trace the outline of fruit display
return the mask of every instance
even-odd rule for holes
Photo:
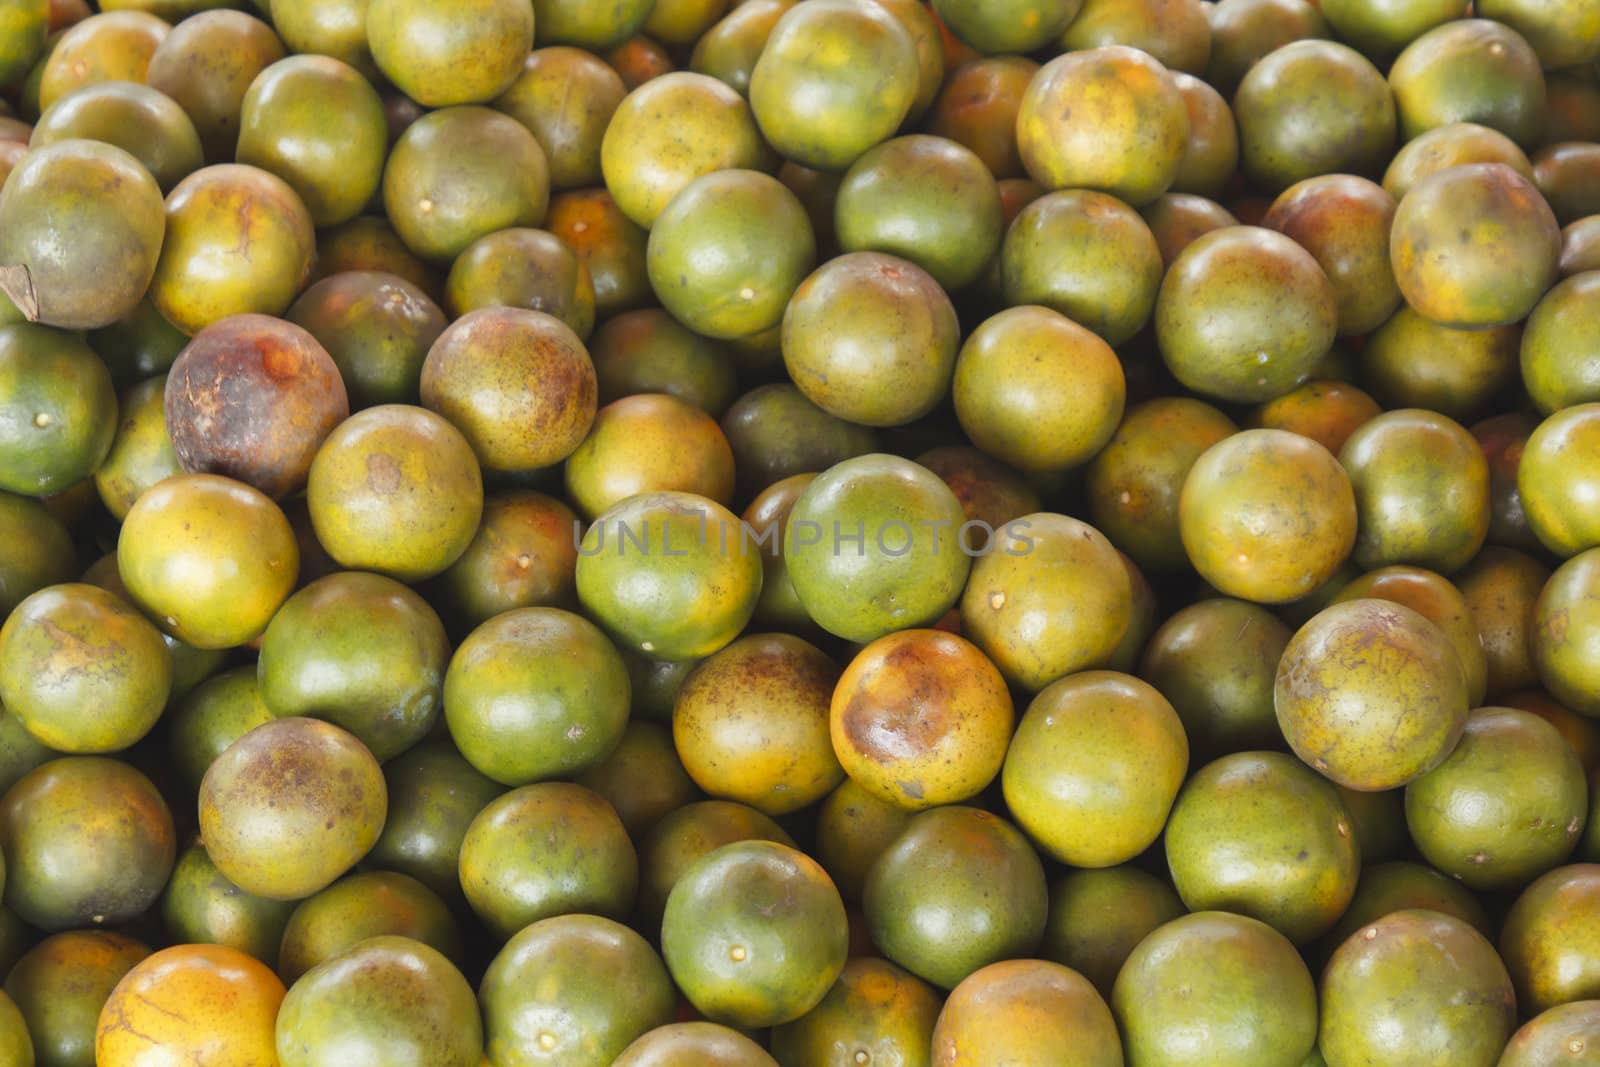
[[[1600,1063],[1600,0],[0,0],[0,1067],[1576,1067]]]

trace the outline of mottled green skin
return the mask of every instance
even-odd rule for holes
[[[1497,405],[1509,390],[1518,387],[1518,346],[1522,331],[1518,325],[1469,330],[1452,328],[1429,320],[1405,305],[1368,337],[1360,355],[1360,381],[1386,408],[1422,408],[1462,421]]]
[[[1172,188],[1173,193],[1215,197],[1222,196],[1238,170],[1240,151],[1237,123],[1228,101],[1210,84],[1191,74],[1175,73],[1173,77],[1187,108],[1190,131],[1189,141]]]
[[[548,166],[542,148],[529,130],[510,116],[483,107],[465,106],[432,111],[408,127],[391,150],[382,181],[383,202],[389,219],[409,250],[431,263],[448,263],[480,237],[511,226],[540,226],[549,206]]]
[[[1516,1023],[1516,1000],[1506,969],[1485,937],[1461,920],[1434,911],[1410,910],[1392,913],[1357,932],[1335,952],[1324,973],[1321,992],[1321,1020],[1318,1045],[1331,1064],[1435,1064],[1453,1067],[1494,1067]]]
[[[1412,0],[1406,3],[1394,3],[1389,0],[1323,0],[1321,5],[1323,16],[1341,38],[1375,62],[1387,62],[1414,40],[1435,27],[1461,16],[1465,8],[1458,0]]]
[[[1487,689],[1487,661],[1479,629],[1460,590],[1446,579],[1422,568],[1398,565],[1371,571],[1345,585],[1330,603],[1369,598],[1386,600],[1411,608],[1435,624],[1450,638],[1463,668],[1470,707],[1482,705]]]
[[[1212,446],[1238,431],[1232,420],[1203,401],[1174,397],[1150,400],[1128,410],[1112,438],[1086,468],[1086,488],[1090,521],[1143,568],[1161,574],[1189,566],[1179,530],[1178,503],[1183,483],[1196,460]]]
[[[1600,521],[1591,509],[1578,503],[1590,499],[1597,485],[1594,458],[1600,454],[1600,403],[1591,402],[1564,408],[1542,421],[1527,440],[1517,474],[1518,491],[1531,529],[1545,547],[1566,559],[1600,544]]]
[[[927,985],[894,964],[877,958],[851,958],[837,981],[816,1007],[799,1019],[775,1028],[771,1045],[775,1058],[786,1067],[856,1067],[863,1062],[899,1067],[929,1067],[931,1040],[941,1000]]]
[[[647,276],[646,257],[648,233],[626,218],[604,188],[571,191],[553,196],[544,225],[578,253],[588,268],[595,291],[597,318],[603,321],[619,312],[654,304]]]
[[[1404,794],[1402,788],[1379,791],[1360,791],[1335,783],[1336,788],[1350,817],[1362,861],[1367,864],[1389,861],[1410,854],[1411,845],[1404,821]]]
[[[287,181],[302,199],[318,227],[331,227],[356,217],[378,192],[389,141],[382,98],[361,73],[341,60],[319,55],[296,55],[268,66],[252,83],[243,100],[236,160],[266,169]]]
[[[572,914],[540,920],[519,931],[491,962],[478,992],[485,1016],[486,1054],[491,1062],[509,1067],[560,1064],[568,1067],[608,1067],[634,1039],[673,1020],[677,999],[670,977],[659,956],[642,936],[614,921],[597,916]]]
[[[0,191],[0,265],[26,267],[26,278],[5,284],[9,296],[35,302],[37,308],[21,307],[34,321],[68,330],[104,328],[133,312],[151,281],[163,241],[162,191],[140,160],[115,145],[75,138],[32,151],[11,172]]]
[[[846,901],[859,904],[868,870],[905,827],[914,814],[878,797],[848,778],[821,802],[816,811],[816,841],[813,854],[829,873]]]
[[[1433,623],[1412,609],[1386,601],[1369,599],[1345,602],[1325,609],[1299,630],[1282,655],[1275,684],[1275,704],[1280,725],[1294,752],[1311,767],[1340,785],[1364,791],[1387,790],[1408,784],[1442,762],[1458,742],[1466,722],[1469,703],[1464,672],[1448,636]]]
[[[1532,180],[1534,176],[1532,164],[1521,148],[1503,133],[1475,123],[1464,122],[1435,127],[1407,142],[1395,155],[1383,177],[1382,185],[1398,202],[1420,181],[1452,166],[1476,163],[1501,163],[1509,166],[1525,178]]]
[[[672,1023],[651,1031],[634,1042],[613,1062],[612,1067],[777,1067],[777,1062],[757,1043],[736,1030],[709,1022]]]
[[[1565,407],[1600,401],[1600,362],[1588,357],[1592,340],[1600,331],[1600,270],[1567,278],[1543,297],[1530,316],[1522,337],[1520,355],[1522,377],[1530,397],[1546,416]]]
[[[190,336],[230,316],[251,313],[279,317],[290,305],[310,275],[315,257],[316,234],[311,216],[293,187],[277,176],[254,166],[230,163],[201,168],[179,182],[166,199],[166,235],[149,291],[150,299],[169,322]]]
[[[50,25],[50,0],[19,0],[0,9],[0,66],[0,84],[9,85],[25,77],[43,50]]]
[[[89,754],[116,752],[131,746],[153,728],[166,704],[172,686],[172,660],[159,631],[123,599],[95,586],[73,583],[42,589],[19,604],[0,629],[0,699],[38,741],[64,753]]]
[[[1085,7],[1085,0],[1006,0],[1000,3],[977,3],[970,0],[934,0],[932,8],[953,35],[980,53],[990,54],[1035,52],[1059,38]]]
[[[574,577],[577,552],[573,537],[578,521],[572,510],[558,499],[530,490],[510,490],[487,497],[479,529],[464,554],[434,582],[428,595],[457,633],[464,633],[502,612],[534,606],[569,607],[575,602]]]
[[[59,934],[42,941],[16,963],[5,983],[5,990],[22,1014],[32,1038],[35,1061],[38,1067],[95,1067],[95,1032],[101,1009],[116,985],[127,972],[151,953],[146,946],[126,936],[102,931],[79,931]]]
[[[525,0],[459,0],[445,5],[425,0],[371,0],[366,11],[367,37],[373,59],[384,76],[411,99],[428,108],[487,103],[506,91],[516,79],[534,42],[535,12]]]
[[[1344,914],[1325,936],[1322,942],[1330,953],[1363,928],[1397,911],[1422,909],[1441,913],[1462,920],[1486,937],[1493,936],[1489,919],[1477,897],[1458,882],[1423,864],[1405,861],[1392,861],[1364,867],[1354,896]]]
[[[8,858],[4,903],[35,928],[51,931],[119,923],[143,914],[157,900],[177,859],[173,823],[165,801],[146,777],[127,763],[99,757],[77,756],[51,760],[25,775],[0,799],[0,847]]]
[[[632,840],[639,841],[662,817],[699,798],[700,792],[685,769],[675,746],[670,728],[660,723],[636,717],[630,720],[618,745],[607,758],[577,778],[577,783],[598,793],[612,805]]]
[[[1544,1067],[1551,1064],[1561,1064],[1565,1067],[1593,1067],[1600,1062],[1600,1001],[1586,1000],[1551,1008],[1532,1019],[1514,1034],[1499,1063],[1499,1067]]]
[[[640,841],[639,862],[641,877],[638,905],[639,918],[643,928],[654,931],[659,927],[669,895],[684,873],[699,860],[722,846],[741,841],[762,840],[793,846],[793,840],[772,818],[746,805],[724,800],[707,800],[686,805],[668,814]]]
[[[830,878],[814,860],[786,844],[752,840],[725,845],[699,859],[681,875],[668,897],[662,923],[662,953],[675,982],[698,1011],[711,1020],[748,1029],[794,1021],[817,1005],[839,976],[847,959],[849,933],[844,905]]]
[[[29,144],[34,149],[68,139],[82,138],[109,144],[127,151],[141,162],[165,194],[184,177],[205,164],[202,147],[193,123],[178,104],[162,93],[143,84],[117,81],[90,84],[61,97],[39,118]]]
[[[733,360],[719,343],[691,332],[658,307],[625,312],[606,321],[596,332],[589,346],[599,385],[599,402],[604,406],[624,396],[645,393],[666,393],[694,405],[715,417],[721,417],[738,392]]]
[[[1029,957],[1041,942],[1047,916],[1048,894],[1043,866],[1029,841],[1009,823],[983,810],[952,804],[917,814],[869,870],[862,898],[870,938],[889,959],[940,988],[951,989],[976,970],[998,960]]]
[[[1470,714],[1464,735],[1447,760],[1406,788],[1406,815],[1411,836],[1430,865],[1477,891],[1517,889],[1564,861],[1577,845],[1589,812],[1586,774],[1576,752],[1552,725],[1532,713],[1509,708],[1481,708]]]
[[[1490,467],[1491,515],[1487,543],[1515,548],[1527,553],[1540,553],[1543,549],[1542,544],[1530,529],[1517,482],[1521,459],[1528,439],[1539,424],[1539,419],[1523,410],[1489,418],[1472,426],[1471,431],[1483,450]]]
[[[994,176],[1002,182],[1026,178],[1015,135],[1015,122],[1024,92],[1040,65],[1024,56],[1004,55],[969,60],[951,71],[927,119],[928,132],[958,142],[975,152]]]
[[[582,539],[576,571],[577,593],[586,610],[622,645],[655,658],[676,660],[704,658],[736,638],[752,616],[762,583],[761,549],[744,533],[735,516],[714,501],[691,493],[657,492],[630,497],[599,516]]]
[[[219,944],[242,952],[275,969],[285,926],[296,907],[293,902],[271,900],[242,891],[218,871],[201,843],[196,842],[183,852],[164,891],[160,906],[164,929],[176,944]]]
[[[214,863],[224,875],[247,892],[277,900],[297,900],[318,892],[347,871],[371,849],[382,828],[387,810],[387,791],[379,764],[356,738],[334,725],[307,718],[284,718],[257,727],[227,749],[207,770],[199,790],[199,829]]]
[[[584,267],[553,236],[539,231],[509,230],[479,240],[461,255],[447,287],[447,305],[463,312],[436,340],[423,366],[420,381],[420,400],[462,429],[486,471],[530,471],[562,462],[581,444],[595,421],[597,387],[594,370],[578,332],[593,323],[579,283],[570,302],[561,297],[563,265],[576,284],[584,281]],[[550,285],[548,311],[524,306],[544,303],[543,299],[500,270],[521,271],[520,262],[535,271],[538,259],[549,252],[558,257],[534,289]],[[480,283],[493,290],[503,280],[510,284],[499,298],[475,292]]]
[[[1100,335],[1108,344],[1118,345],[1130,339],[1145,325],[1153,311],[1163,272],[1161,250],[1149,228],[1136,212],[1111,195],[1085,190],[1068,190],[1044,195],[1023,208],[1006,232],[1000,259],[1005,298],[1013,306],[1030,304],[1048,306]]]
[[[184,473],[167,430],[163,405],[166,376],[160,375],[134,385],[123,392],[119,399],[120,424],[111,449],[93,476],[101,501],[115,518],[122,519],[144,490],[167,477]]]
[[[1150,847],[1161,833],[1189,765],[1189,748],[1181,721],[1165,698],[1152,687],[1132,677],[1108,671],[1084,671],[1045,687],[1026,709],[1008,749],[1002,773],[1003,792],[1011,815],[1045,854],[1077,868],[1104,868],[1129,861]]]
[[[1303,39],[1334,39],[1334,33],[1317,5],[1303,0],[1230,0],[1210,5],[1207,14],[1211,29],[1211,50],[1204,79],[1229,99],[1250,68],[1262,58],[1284,45]]]
[[[487,805],[469,825],[460,852],[460,881],[467,901],[489,929],[505,939],[532,922],[550,916],[580,912],[622,920],[631,911],[636,895],[640,868],[634,848],[613,808],[599,795],[580,786],[559,782],[546,782],[517,788]]]
[[[1563,248],[1560,263],[1560,269],[1563,277],[1589,271],[1600,270],[1600,219],[1592,217],[1569,224],[1563,231]]]
[[[16,1067],[35,1067],[34,1047],[24,1018],[13,1000],[6,994],[0,991],[0,1057]]]
[[[1572,558],[1556,570],[1538,597],[1534,610],[1533,650],[1540,679],[1553,696],[1564,705],[1589,717],[1600,717],[1600,631],[1596,628],[1600,623],[1600,550],[1591,549]]]
[[[1562,236],[1558,221],[1534,183],[1503,163],[1473,163],[1447,168],[1418,181],[1399,203],[1390,239],[1390,251],[1397,282],[1408,304],[1424,317],[1445,326],[1476,329],[1513,324],[1527,316],[1558,277]]]
[[[612,644],[595,624],[562,609],[535,607],[504,613],[479,626],[455,651],[444,679],[445,721],[464,757],[488,777],[510,786],[579,774],[598,764],[618,745],[629,714],[630,685],[626,665]]]
[[[779,17],[794,5],[795,0],[747,0],[736,5],[722,18],[702,34],[694,45],[689,64],[691,71],[717,78],[741,94],[747,94],[753,70]]]
[[[5,711],[4,707],[0,704],[0,795],[30,771],[53,758],[56,754],[28,733],[18,717]]]
[[[1143,649],[1138,674],[1170,700],[1197,755],[1207,758],[1232,752],[1274,748],[1283,744],[1273,706],[1273,686],[1278,662],[1293,633],[1287,626],[1262,606],[1231,599],[1210,599],[1182,608],[1158,628]]]
[[[386,218],[379,215],[366,214],[319,234],[316,263],[311,278],[313,283],[347,272],[369,272],[393,274],[411,283],[435,301],[442,300],[442,283],[437,273],[408,248]]]
[[[1298,1063],[1316,1042],[1317,1002],[1311,975],[1290,942],[1270,927],[1252,918],[1219,912],[1199,912],[1168,922],[1149,935],[1130,955],[1115,984],[1111,1003],[1123,1034],[1127,1067],[1207,1067],[1224,1062],[1234,1067],[1272,1067]]]
[[[735,463],[732,451],[714,418],[686,401],[664,394],[634,394],[612,402],[596,413],[589,433],[568,456],[563,475],[568,498],[585,518],[593,521],[608,510],[644,493],[668,491],[695,494],[724,505],[731,503],[735,488]]]
[[[284,45],[270,25],[241,11],[206,11],[175,24],[151,57],[146,83],[178,104],[191,120],[203,147],[206,162],[217,163],[232,160],[236,146],[243,101],[249,87],[259,73],[285,56]],[[278,28],[285,29],[290,20],[289,10],[276,15]],[[320,3],[303,5],[331,11],[339,5]],[[358,51],[365,53],[364,25]],[[332,55],[332,49],[324,40],[321,50]],[[287,10],[298,6],[293,2],[282,5]]]
[[[0,617],[8,616],[19,603],[44,587],[70,581],[77,573],[76,551],[65,527],[39,501],[0,490],[0,543],[7,545],[7,553],[0,565]]]
[[[1141,941],[1159,927],[1185,914],[1183,903],[1169,883],[1137,867],[1128,865],[1090,870],[1073,870],[1051,882],[1047,923],[1039,951],[1042,956],[1080,972],[1103,997],[1110,999],[1117,973]]]
[[[1506,695],[1537,686],[1539,682],[1533,647],[1535,602],[1553,572],[1544,563],[1516,549],[1489,544],[1458,578],[1460,594],[1467,610],[1475,639],[1480,642],[1486,666],[1486,696],[1496,704]]]
[[[627,666],[632,690],[631,717],[660,722],[669,723],[678,693],[687,677],[698,663],[697,659],[679,660],[658,660],[628,648],[620,648],[621,653]]]
[[[824,0],[820,3],[797,4],[779,17],[750,76],[748,92],[752,111],[763,136],[783,157],[814,169],[837,171],[847,168],[868,150],[891,136],[906,118],[919,94],[921,71],[916,40],[902,22],[885,7],[859,0]]]
[[[950,299],[932,276],[914,262],[878,252],[852,252],[828,261],[797,287],[782,319],[782,353],[790,378],[804,395],[829,414],[857,425],[881,428],[903,425],[929,414],[948,394],[960,341],[960,324]]]
[[[438,894],[408,875],[385,871],[351,874],[297,905],[284,928],[276,971],[288,985],[312,968],[347,951],[370,937],[403,936],[427,944],[455,963],[462,957],[461,935],[455,920]]]
[[[580,0],[534,0],[538,41],[542,44],[561,44],[572,45],[598,52],[621,44],[640,31],[655,5],[647,0],[614,0],[608,3],[595,4]]]
[[[797,500],[789,517],[783,549],[794,590],[813,621],[831,633],[851,641],[868,642],[895,630],[932,623],[956,604],[972,563],[955,536],[966,517],[959,501],[946,485],[928,470],[901,458],[875,453],[840,462],[814,480]],[[865,533],[862,548],[842,543],[859,529]]]
[[[698,333],[717,339],[747,338],[779,324],[790,297],[816,263],[816,245],[810,221],[799,199],[774,177],[754,170],[730,169],[704,175],[683,188],[657,217],[648,240],[646,260],[650,282],[664,307],[683,324]]]
[[[446,957],[425,944],[403,937],[388,936],[369,939],[312,969],[291,988],[279,1011],[276,1032],[277,1055],[283,1067],[384,1067],[428,1064],[432,1067],[478,1067],[483,1051],[483,1031],[477,1003],[470,986]]]
[[[252,664],[222,672],[201,682],[191,693],[173,706],[167,726],[171,759],[188,786],[197,788],[207,769],[228,747],[251,730],[276,718],[260,697],[257,668]]]
[[[1038,960],[1011,960],[994,963],[970,976],[950,994],[939,1015],[932,1041],[935,1064],[946,1065],[1051,1062],[1066,1067],[1122,1067],[1124,1060],[1116,1024],[1105,1000],[1084,977],[1059,964]]]
[[[117,400],[107,368],[80,336],[43,326],[20,323],[0,327],[0,490],[40,497],[57,493],[84,480],[97,469],[112,446],[117,426]],[[7,181],[4,189],[11,190],[17,183]]]
[[[933,448],[917,457],[916,462],[939,476],[958,497],[969,520],[982,520],[998,530],[1010,521],[1042,510],[1040,495],[1025,476],[977,449],[966,445],[949,445]]]
[[[1198,76],[1205,72],[1211,49],[1211,32],[1204,5],[1194,0],[1083,0],[1077,4],[1081,9],[1066,27],[1059,42],[1063,49],[1086,49],[1121,44],[1146,51],[1169,68]]]
[[[465,552],[476,533],[482,515],[482,472],[469,440],[446,419],[419,407],[394,404],[369,408],[348,418],[326,439],[311,467],[306,497],[317,539],[334,560],[351,570],[373,570],[403,581],[418,581],[442,572]]]
[[[601,139],[627,92],[618,73],[596,56],[577,48],[557,46],[540,48],[530,53],[515,81],[491,105],[526,125],[543,148],[549,167],[552,189],[568,189],[601,184]]]
[[[1450,575],[1470,561],[1486,541],[1489,520],[1489,479],[1487,462],[1477,441],[1459,424],[1442,415],[1420,409],[1403,409],[1383,414],[1354,431],[1339,454],[1355,492],[1359,516],[1358,534],[1352,558],[1365,569],[1406,562]]]
[[[1338,324],[1337,292],[1313,256],[1289,238],[1265,228],[1240,226],[1215,230],[1190,243],[1171,265],[1156,300],[1155,328],[1163,359],[1178,381],[1203,394],[1236,403],[1261,402],[1279,396],[1305,381],[1333,344]]]
[[[352,732],[381,762],[396,756],[426,736],[439,717],[443,677],[449,653],[445,631],[433,609],[411,589],[387,577],[361,572],[345,572],[318,579],[285,601],[262,638],[258,663],[260,697],[276,717],[301,716],[324,719]]]
[[[273,1],[256,5],[262,8],[289,51],[329,55],[354,67],[370,79],[379,78],[380,72],[371,55],[366,29],[369,0],[283,0],[281,4]],[[239,87],[241,95],[248,85]]]
[[[1356,889],[1361,861],[1351,822],[1334,787],[1287,754],[1243,751],[1217,760],[1194,774],[1178,797],[1165,833],[1166,855],[1175,886],[1192,911],[1225,910],[1263,921],[1298,945],[1308,943],[1326,931],[1344,911]]]
[[[1366,335],[1386,322],[1402,302],[1389,259],[1389,236],[1397,205],[1393,197],[1373,182],[1346,173],[1299,180],[1282,193],[1262,221],[1262,225],[1286,234],[1313,254],[1333,285],[1338,302],[1339,335],[1346,336]]]
[[[1066,674],[1106,664],[1132,623],[1132,588],[1128,570],[1106,537],[1081,521],[1053,513],[1034,513],[1013,521],[998,534],[995,545],[975,563],[960,604],[964,633],[988,655],[1010,681],[1036,692]]]
[[[839,664],[815,646],[790,634],[747,634],[703,661],[685,681],[676,700],[672,720],[673,740],[683,768],[706,794],[743,802],[777,818],[809,807],[832,791],[846,777],[829,736],[829,702],[840,676]]]
[[[954,292],[977,279],[1000,247],[1004,226],[999,190],[983,161],[967,147],[943,137],[915,133],[890,140],[867,151],[849,167],[838,189],[833,221],[840,245],[846,251],[878,251],[907,259],[927,271],[944,289]]]
[[[1047,189],[1084,188],[1107,192],[1139,209],[1166,192],[1176,179],[1187,149],[1189,126],[1187,103],[1166,68],[1141,50],[1117,45],[1057,56],[1038,71],[1024,93],[1017,116],[1018,149],[1027,174]]]
[[[127,317],[107,327],[89,331],[86,338],[90,346],[106,365],[117,388],[123,389],[166,372],[188,342],[188,337],[165,320],[150,300],[145,297]]]
[[[1593,949],[1600,934],[1600,866],[1585,863],[1556,868],[1535,881],[1519,896],[1507,914],[1499,942],[1500,953],[1515,985],[1519,1005],[1526,1014],[1536,1014],[1565,1003],[1600,997],[1600,964]]]
[[[1526,149],[1540,142],[1546,115],[1546,89],[1539,59],[1532,47],[1517,31],[1487,18],[1449,20],[1415,39],[1396,59],[1389,74],[1402,134],[1407,141],[1430,129],[1456,122],[1472,122],[1501,131]]]
[[[732,450],[742,492],[754,494],[796,474],[822,472],[847,459],[878,451],[878,437],[874,431],[829,414],[814,404],[791,382],[762,385],[738,398],[724,414],[720,424]]]
[[[1291,43],[1262,59],[1244,77],[1233,100],[1244,172],[1261,188],[1277,192],[1314,176],[1337,173],[1377,175],[1394,148],[1396,125],[1395,103],[1381,73],[1360,52],[1330,41],[1308,40]]]
[[[398,871],[413,876],[442,896],[453,898],[460,896],[459,859],[462,842],[473,819],[485,806],[505,792],[504,787],[479,773],[446,740],[427,741],[384,765],[384,772],[389,800],[388,816],[379,839],[367,856],[367,864],[377,869]]]
[[[622,212],[638,225],[649,229],[674,196],[698,178],[715,171],[736,168],[767,170],[768,153],[744,97],[712,76],[676,70],[646,82],[623,99],[605,129],[599,157],[605,183]]]
[[[586,265],[574,251],[547,231],[510,227],[478,239],[458,256],[446,280],[445,303],[455,317],[482,308],[509,307],[545,312],[561,320],[581,338],[587,340],[594,327],[594,290]]]
[[[1567,225],[1584,218],[1600,213],[1600,194],[1595,191],[1600,179],[1600,144],[1568,142],[1549,144],[1533,157],[1534,179],[1561,224]]]
[[[347,271],[327,277],[309,287],[286,312],[285,318],[311,333],[330,355],[346,386],[352,411],[387,403],[417,403],[421,368],[429,350],[447,324],[444,313],[422,289],[397,275],[376,271]]]

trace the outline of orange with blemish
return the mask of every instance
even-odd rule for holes
[[[183,1061],[199,1064],[225,1064],[229,1067],[277,1067],[273,1030],[278,1008],[285,994],[285,986],[265,965],[234,949],[212,945],[178,945],[152,955],[133,968],[114,989],[101,1013],[95,1041],[95,1060],[98,1067],[163,1067]]]
[[[961,802],[980,793],[999,773],[1011,735],[1015,709],[1000,672],[975,645],[943,630],[917,629],[890,634],[868,645],[847,668],[834,691],[829,717],[834,748],[847,774],[874,795],[909,811]]]

